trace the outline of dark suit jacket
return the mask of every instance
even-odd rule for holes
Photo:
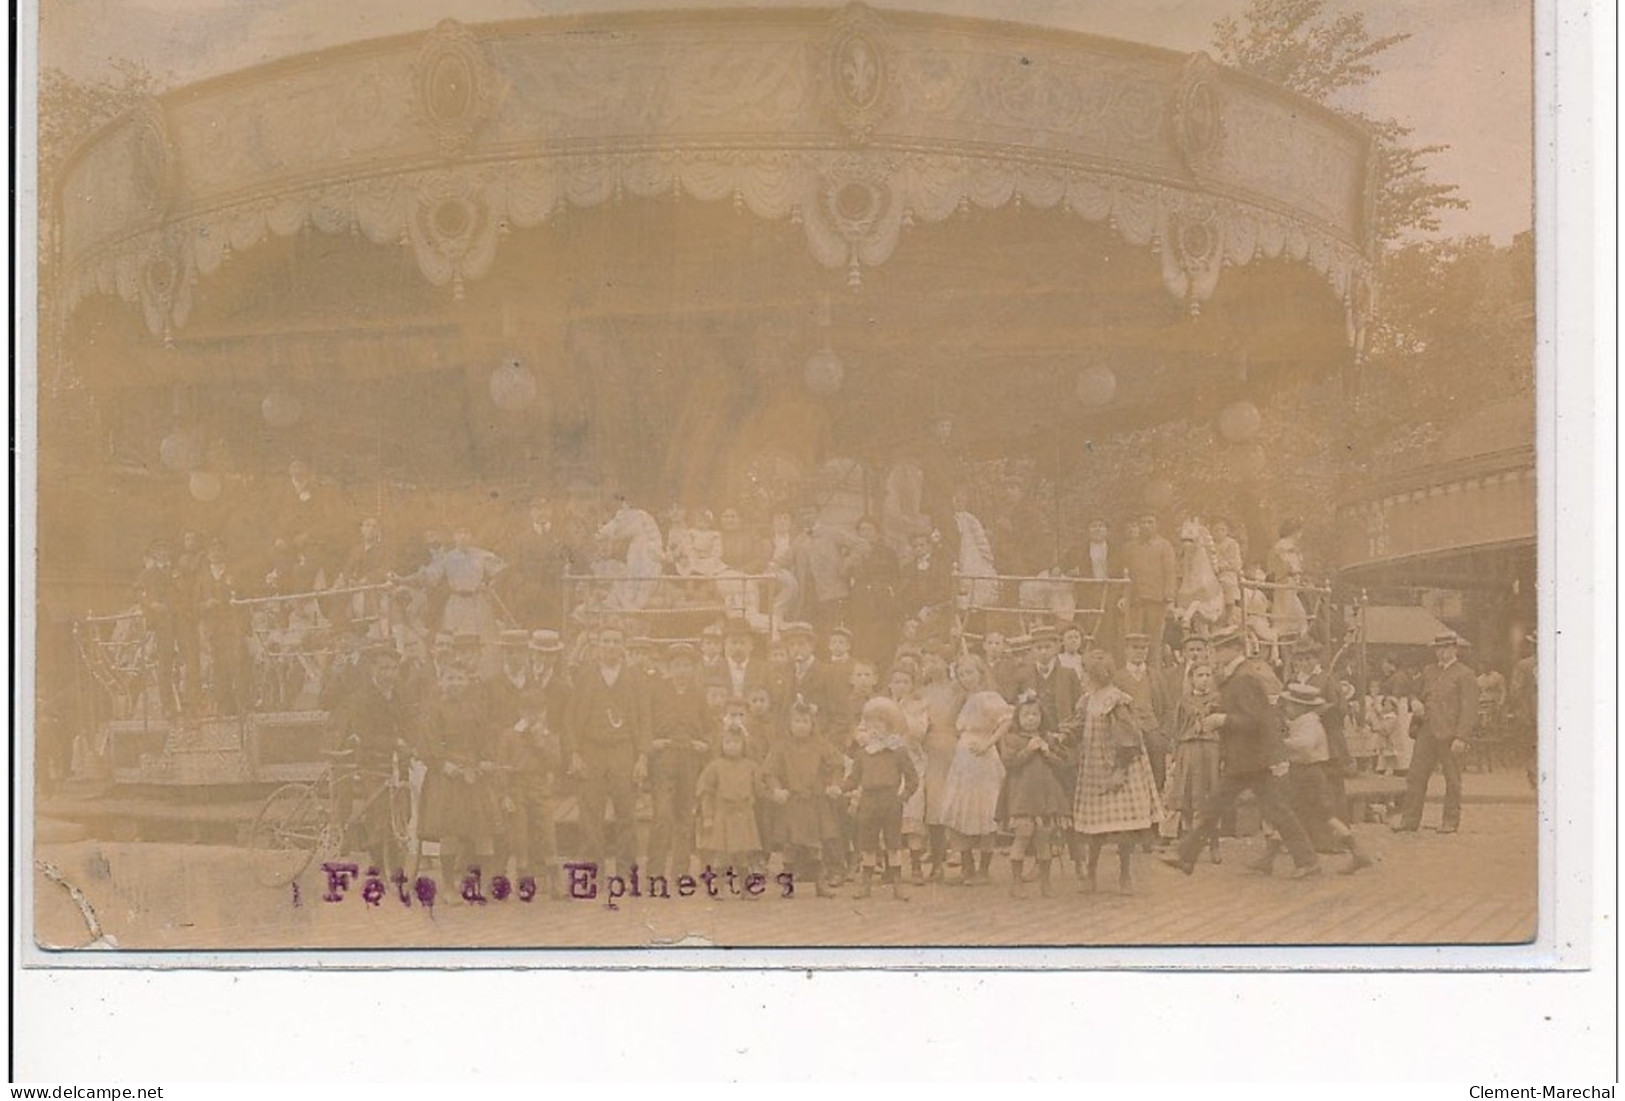
[[[1047,677],[1034,664],[1028,663],[1021,671],[1017,693],[1024,689],[1030,689],[1037,693],[1044,718],[1044,730],[1058,729],[1061,724],[1074,716],[1082,691],[1080,681],[1074,672],[1057,661]]]
[[[1264,683],[1243,668],[1239,668],[1221,685],[1218,709],[1226,716],[1220,731],[1222,759],[1227,772],[1233,775],[1263,772],[1285,759],[1280,717],[1274,705],[1270,703]]]
[[[651,737],[650,693],[644,676],[628,662],[624,664],[614,685],[607,685],[597,664],[583,667],[576,678],[565,727],[565,754],[579,753],[583,755],[629,752],[636,756],[646,755]]]
[[[1471,740],[1476,730],[1479,693],[1476,676],[1458,659],[1447,670],[1436,663],[1423,669],[1421,695],[1424,708],[1422,735],[1447,743],[1455,739]]]

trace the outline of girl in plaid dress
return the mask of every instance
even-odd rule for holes
[[[1155,786],[1143,736],[1134,713],[1133,697],[1112,684],[1114,664],[1108,653],[1096,649],[1085,656],[1084,695],[1074,716],[1062,726],[1075,748],[1078,766],[1072,828],[1084,837],[1087,847],[1087,867],[1083,886],[1086,891],[1094,890],[1100,851],[1108,841],[1118,845],[1120,893],[1132,893],[1131,861],[1134,848],[1163,817],[1163,804]]]

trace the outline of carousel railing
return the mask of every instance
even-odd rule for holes
[[[383,582],[232,599],[229,606],[242,610],[248,617],[247,643],[254,710],[268,711],[315,710],[335,657],[345,652],[338,644],[340,626],[351,632],[369,630],[385,616],[381,609],[334,606],[334,601],[348,601],[361,594],[386,592],[397,587]]]
[[[1088,644],[1119,627],[1123,612],[1119,604],[1131,584],[1127,578],[1100,579],[1075,577],[1063,574],[1012,575],[1002,574],[966,574],[953,572],[955,606],[962,635],[978,639],[987,629],[987,623],[1002,620],[1017,625],[1011,633],[1024,633],[1041,624],[1064,623],[1082,632]],[[982,613],[982,632],[972,629],[972,613]]]
[[[744,618],[757,633],[775,635],[783,619],[777,606],[782,579],[777,573],[732,573],[705,575],[671,573],[603,575],[566,572],[563,577],[565,629],[572,639],[580,637],[604,619],[616,619],[658,643],[697,642],[699,628],[715,620],[735,616]]]

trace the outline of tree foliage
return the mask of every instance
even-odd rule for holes
[[[1373,35],[1362,12],[1329,12],[1328,0],[1253,0],[1240,16],[1223,18],[1215,24],[1213,44],[1220,61],[1304,96],[1366,126],[1372,132],[1377,158],[1377,196],[1374,235],[1382,246],[1439,231],[1441,212],[1468,208],[1456,185],[1432,180],[1428,160],[1448,146],[1414,144],[1412,128],[1392,118],[1374,118],[1350,107],[1347,94],[1365,86],[1379,73],[1374,61],[1409,38],[1408,34]]]

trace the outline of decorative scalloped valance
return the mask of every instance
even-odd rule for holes
[[[546,20],[471,30],[449,21],[417,40],[393,39],[237,74],[156,100],[81,150],[60,183],[67,306],[98,292],[139,304],[154,335],[186,324],[194,282],[267,237],[316,230],[409,247],[426,279],[457,294],[488,271],[508,229],[543,224],[561,207],[673,195],[733,203],[762,218],[798,221],[815,258],[859,286],[864,268],[886,263],[908,225],[1013,203],[1063,208],[1158,253],[1167,290],[1195,311],[1214,291],[1224,267],[1280,256],[1311,265],[1346,305],[1350,339],[1357,342],[1368,302],[1369,139],[1343,121],[1210,62],[1121,43],[1000,24],[876,12],[855,4],[837,13],[685,13],[608,17],[585,25]]]

